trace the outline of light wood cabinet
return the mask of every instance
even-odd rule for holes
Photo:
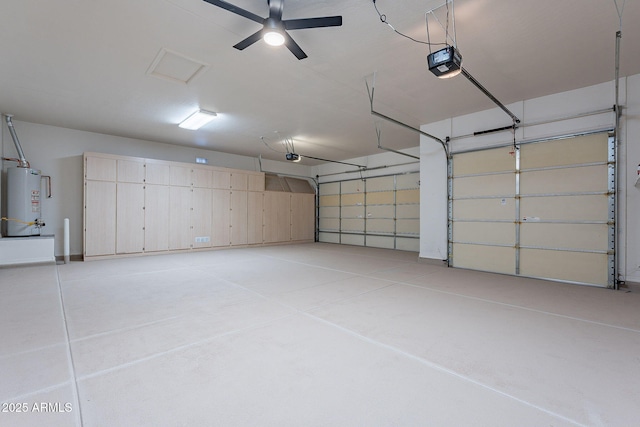
[[[230,194],[229,190],[213,189],[212,192],[212,246],[229,246],[231,241],[230,234]]]
[[[233,190],[239,190],[246,191],[248,188],[248,178],[247,174],[238,172],[232,172],[230,175],[230,188]]]
[[[298,194],[290,194],[291,200],[291,240],[296,241],[300,241],[314,239],[315,235],[315,195],[298,193]]]
[[[180,166],[176,165],[170,165],[170,186],[185,186],[187,187],[192,185],[192,181],[191,172],[192,172],[191,167]]]
[[[147,184],[170,185],[170,167],[168,164],[164,163],[150,161],[146,161],[145,166],[145,181]]]
[[[315,232],[315,211],[313,195],[281,192],[265,192],[265,173],[150,159],[95,153],[84,153],[85,170],[84,249],[85,259],[133,254],[210,248],[312,240]]]
[[[117,159],[117,182],[142,183],[145,181],[145,168],[144,161],[140,160],[129,160]]]
[[[192,172],[192,181],[194,187],[205,188],[212,188],[212,182],[213,184],[212,175],[212,171],[209,169],[199,168],[195,168]]]
[[[212,188],[217,189],[230,189],[231,184],[230,181],[230,176],[232,175],[228,172],[213,170],[212,173]]]
[[[188,187],[170,186],[169,230],[169,248],[173,250],[186,249],[190,248],[191,238],[191,189]]]
[[[116,239],[116,253],[120,254],[144,252],[144,207],[145,197],[143,184],[131,183],[123,183],[119,182],[116,186],[117,197],[116,198],[116,221],[117,226]]]
[[[84,252],[85,256],[94,256],[111,255],[115,254],[116,248],[116,186],[115,182],[102,181],[86,181],[85,186],[85,241]],[[115,162],[113,165],[115,170]]]
[[[169,250],[169,223],[170,201],[170,187],[163,185],[151,185],[147,184],[145,187],[145,239],[144,247],[146,252],[150,252],[165,251]]]
[[[248,174],[248,190],[256,192],[263,192],[265,189],[265,178],[263,173],[258,174]]]
[[[115,181],[117,172],[116,165],[116,160],[112,158],[86,157],[85,160],[85,178],[88,180]]]
[[[233,245],[246,245],[248,241],[247,236],[248,217],[247,208],[247,191],[230,191],[230,220],[231,230],[230,228],[231,236],[230,243]]]
[[[287,242],[291,240],[290,219],[290,194],[282,192],[264,192],[264,213],[263,217],[264,225],[264,229],[263,234],[265,243]]]
[[[247,193],[247,212],[248,216],[247,229],[247,244],[259,244],[263,243],[263,214],[264,202],[263,200],[264,196],[262,192],[255,192],[251,191]]]
[[[212,246],[211,240],[212,222],[212,190],[207,188],[193,188],[191,197],[192,203],[191,219],[192,229],[192,234],[191,243],[193,248],[204,248]]]

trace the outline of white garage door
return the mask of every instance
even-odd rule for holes
[[[420,208],[419,191],[419,173],[393,175],[319,184],[319,241],[327,242],[413,251],[419,251],[419,212]]]
[[[601,286],[613,287],[615,276],[614,248],[615,212],[614,177],[615,167],[613,139],[605,133],[525,144],[515,150],[510,147],[455,154],[450,165],[450,265],[457,267]]]

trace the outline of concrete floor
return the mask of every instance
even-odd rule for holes
[[[312,244],[239,249],[18,268],[0,268],[0,426],[563,426],[568,425],[627,426],[640,425],[640,294],[630,293],[452,269],[419,260],[413,253],[316,243]]]

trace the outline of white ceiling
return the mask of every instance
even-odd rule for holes
[[[240,52],[231,46],[258,30],[261,25],[199,0],[20,0],[4,6],[0,18],[0,111],[14,114],[18,120],[252,156],[283,160],[282,138],[293,137],[298,154],[336,160],[378,153],[374,118],[371,113],[364,79],[376,72],[375,110],[415,126],[496,106],[463,77],[440,81],[426,67],[427,46],[400,37],[380,21],[371,0],[285,1],[283,19],[343,15],[343,27],[297,30],[289,32],[309,57],[299,62],[285,47],[273,48],[261,41]],[[614,0],[455,0],[457,42],[467,70],[505,104],[613,80],[615,32],[620,28]],[[442,4],[444,0],[377,0],[377,6],[395,28],[418,39],[426,39],[425,12]],[[187,84],[157,78],[147,72],[162,48],[209,65]],[[623,13],[622,75],[640,74],[640,1],[630,0]],[[381,124],[383,145],[398,149],[418,146],[418,135],[387,122]],[[198,131],[182,130],[176,125],[198,107],[218,112],[220,118]],[[263,17],[268,14],[267,0],[228,0]],[[271,150],[261,142],[261,135],[271,144]]]

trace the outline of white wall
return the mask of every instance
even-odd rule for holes
[[[196,156],[208,158],[209,165],[256,171],[260,169],[258,159],[206,150],[107,135],[19,121],[14,118],[13,122],[26,158],[33,168],[41,170],[43,175],[50,175],[52,179],[52,199],[45,199],[43,190],[42,209],[42,216],[47,225],[43,228],[42,233],[55,235],[55,252],[58,257],[63,253],[62,230],[64,218],[70,218],[70,254],[75,255],[82,254],[83,186],[83,165],[82,154],[89,151],[120,155],[194,163]],[[263,161],[263,168],[273,172],[306,176],[312,176],[310,168],[302,165],[271,161]],[[3,117],[2,132],[2,157],[17,157],[16,149]],[[4,176],[2,182],[2,214],[6,215],[5,181]],[[16,167],[14,162],[3,162],[3,175],[7,167]]]
[[[391,152],[381,150],[381,153],[373,155],[345,160],[344,162],[362,166],[366,166],[368,170],[360,172],[358,167],[337,163],[328,163],[310,168],[314,176],[319,176],[318,180],[320,183],[371,177],[419,171],[419,160],[411,157]],[[413,156],[419,156],[419,147],[414,147],[409,149],[397,150]]]
[[[640,75],[635,75],[621,80],[620,91],[620,102],[623,107],[623,116],[618,156],[620,177],[618,193],[619,199],[618,237],[619,245],[619,275],[622,279],[640,283],[640,187],[635,187],[637,166],[640,162],[640,144],[636,143],[640,135]],[[526,125],[516,132],[517,142],[614,127],[615,114],[611,111],[596,115],[534,126],[525,126],[533,123],[564,118],[575,115],[613,108],[615,101],[615,85],[613,81],[589,87],[519,102],[507,106]],[[446,181],[445,160],[438,143],[421,136],[421,230],[420,257],[441,259],[447,251],[446,214],[447,204],[447,187],[442,184],[443,176]],[[474,137],[461,137],[480,131],[511,125],[511,120],[500,108],[493,109],[425,125],[421,129],[442,139],[448,136],[453,139],[451,144],[452,152],[456,152],[510,143],[514,137],[510,131]]]

